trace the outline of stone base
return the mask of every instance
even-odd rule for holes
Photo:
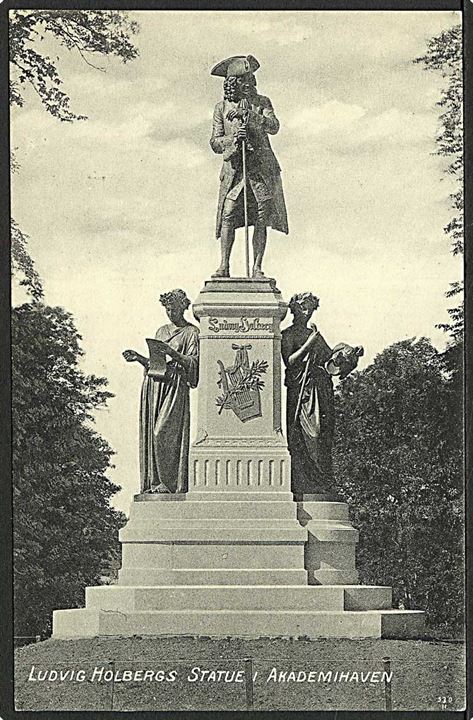
[[[235,611],[250,612],[255,610],[272,612],[276,608],[281,611],[289,612],[293,610],[304,611],[382,610],[391,608],[391,588],[380,586],[273,586],[204,586],[152,586],[132,587],[106,586],[90,587],[86,589],[86,604],[88,609],[95,609],[120,612],[126,614],[150,611],[172,611],[176,609],[190,612],[205,610],[209,612],[224,611]]]
[[[304,546],[307,539],[307,532],[296,519],[296,507],[289,492],[252,492],[247,489],[238,492],[218,492],[206,491],[189,493],[184,495],[151,495],[143,502],[143,496],[132,504],[129,521],[119,534],[122,547],[122,568],[118,583],[130,583],[129,576],[137,577],[148,586],[150,574],[157,585],[164,585],[189,576],[188,571],[198,571],[202,579],[209,570],[211,578],[214,571],[243,571],[243,575],[234,574],[234,583],[240,583],[248,571],[304,571]],[[211,580],[204,579],[202,584],[209,585]]]
[[[359,534],[349,520],[349,509],[347,504],[342,502],[322,501],[320,495],[303,495],[297,505],[297,514],[300,524],[308,530],[308,541],[305,548],[305,567],[308,573],[308,583],[313,584],[355,584],[359,581],[355,565],[355,550]]]
[[[391,610],[391,588],[358,585],[354,559],[357,532],[350,524],[346,503],[326,502],[306,496],[296,505],[289,492],[256,492],[246,489],[240,492],[196,492],[185,495],[137,495],[133,503],[128,524],[120,533],[123,550],[123,564],[117,585],[86,588],[86,609],[56,610],[53,617],[53,638],[88,637],[102,635],[146,635],[270,637],[418,637],[422,632],[424,613],[417,611]]]
[[[387,587],[365,586],[309,586],[297,585],[275,586],[221,586],[203,585],[199,586],[154,586],[130,587],[106,586],[86,588],[86,609],[55,611],[54,616],[54,637],[80,637],[100,635],[189,635],[254,637],[269,636],[348,637],[417,637],[423,628],[423,612],[391,610],[391,589]]]
[[[419,611],[385,610],[357,611],[270,610],[182,610],[153,610],[125,613],[117,610],[84,609],[55,611],[53,622],[53,638],[71,638],[103,636],[131,636],[135,635],[170,636],[238,637],[247,638],[276,637],[343,638],[415,638],[421,635],[423,628],[423,613]],[[208,596],[212,596],[212,588],[208,586]]]

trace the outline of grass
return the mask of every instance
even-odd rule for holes
[[[245,710],[251,707],[256,710],[381,710],[386,708],[384,683],[338,682],[275,682],[267,679],[273,667],[279,672],[322,671],[357,672],[384,671],[383,657],[389,656],[393,675],[391,686],[392,710],[461,710],[464,704],[464,643],[444,640],[308,639],[263,638],[254,640],[234,638],[221,639],[181,637],[136,637],[104,637],[70,640],[49,640],[17,649],[15,665],[15,693],[17,710]],[[242,682],[188,681],[193,667],[209,670],[241,671]],[[135,680],[120,682],[124,670],[148,670],[154,673],[175,671],[176,680]],[[52,669],[58,670],[83,671],[84,681],[71,680],[35,681],[29,678]],[[253,700],[249,697],[244,675],[245,665],[249,676],[258,671],[253,686]],[[113,681],[105,677],[106,669],[119,674]]]

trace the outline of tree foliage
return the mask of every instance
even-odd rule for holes
[[[47,112],[59,120],[66,122],[86,119],[85,115],[77,114],[71,110],[69,96],[62,88],[64,84],[57,67],[58,56],[53,58],[43,51],[42,43],[47,39],[53,39],[61,46],[69,51],[77,53],[83,61],[97,70],[105,71],[90,60],[98,56],[114,56],[125,63],[137,57],[138,51],[131,40],[138,30],[138,24],[130,20],[128,14],[122,11],[70,10],[15,10],[10,13],[9,32],[10,64],[11,68],[10,101],[12,105],[22,107],[25,102],[25,87],[30,86],[35,90]],[[27,247],[27,237],[12,219],[11,236],[12,270],[33,300],[42,299],[41,281]],[[13,157],[12,172],[19,168]]]
[[[10,87],[10,100],[13,105],[23,106],[24,102],[23,86],[28,83],[33,87],[47,111],[62,121],[85,120],[85,116],[74,113],[70,108],[70,98],[61,88],[63,83],[57,68],[57,60],[40,52],[37,45],[48,36],[53,37],[67,50],[76,51],[86,63],[97,69],[104,70],[91,63],[90,56],[116,56],[125,63],[135,58],[138,53],[130,38],[137,32],[138,26],[136,22],[130,20],[126,12],[120,11],[68,10],[16,10],[11,14],[10,25],[10,61],[15,72]]]
[[[463,253],[464,231],[463,212],[464,208],[463,187],[463,119],[462,115],[463,101],[462,56],[462,25],[456,25],[431,39],[428,43],[426,54],[414,61],[424,65],[425,69],[440,73],[445,80],[437,106],[441,107],[439,129],[436,137],[438,154],[446,157],[449,161],[445,171],[454,181],[456,188],[450,195],[451,207],[454,215],[444,229],[451,241],[451,247],[454,255]],[[451,322],[438,325],[451,335],[453,342],[461,341],[463,330],[463,304],[449,309]],[[463,282],[453,282],[446,297],[461,295],[463,291]]]
[[[110,506],[110,498],[120,489],[105,476],[110,464],[112,450],[93,428],[92,413],[111,397],[103,378],[84,374],[78,366],[81,356],[80,339],[70,314],[59,308],[48,307],[38,302],[25,304],[13,310],[12,324],[13,444],[14,558],[15,633],[20,636],[49,633],[52,609],[63,607],[77,607],[84,603],[84,586],[98,583],[109,562],[113,562],[118,552],[117,532],[125,517]]]
[[[11,230],[13,271],[34,302],[15,308],[12,315],[14,552],[15,632],[21,635],[48,634],[53,608],[83,605],[83,586],[98,583],[106,566],[116,564],[118,548],[116,533],[125,517],[110,506],[110,499],[119,489],[105,475],[113,450],[93,429],[93,412],[104,405],[111,394],[107,392],[105,379],[85,374],[78,368],[81,355],[80,340],[71,315],[60,308],[44,307],[41,280],[27,249],[28,238],[12,219]],[[11,70],[10,103],[21,108],[25,102],[27,85],[34,89],[47,113],[64,122],[86,119],[73,111],[58,70],[58,57],[51,57],[45,47],[53,48],[55,43],[78,55],[86,63],[99,70],[90,58],[112,55],[126,63],[139,53],[131,40],[139,27],[122,11],[68,10],[15,10],[10,15],[10,58]],[[18,164],[12,156],[12,172],[18,171]]]
[[[34,262],[27,250],[28,236],[22,232],[15,220],[11,218],[11,250],[12,272],[18,279],[20,285],[25,287],[28,293],[34,301],[40,301],[44,295],[41,279],[35,267]]]
[[[427,339],[400,341],[384,350],[366,370],[354,374],[341,383],[336,394],[337,412],[337,434],[334,457],[340,493],[353,509],[355,525],[360,529],[358,564],[362,583],[393,586],[395,602],[407,608],[425,609],[430,624],[447,625],[452,629],[461,624],[463,600],[463,480],[462,431],[462,376],[458,366],[458,357],[438,353]]]

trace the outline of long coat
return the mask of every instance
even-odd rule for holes
[[[272,198],[272,205],[269,225],[274,229],[287,234],[288,226],[286,209],[280,174],[281,169],[270,144],[268,134],[274,135],[278,132],[280,125],[275,115],[271,102],[267,97],[256,94],[250,100],[250,110],[247,128],[248,142],[254,150],[247,152],[247,173],[249,178],[263,183],[269,188]],[[241,120],[235,119],[231,121],[227,119],[228,112],[238,104],[224,99],[216,105],[213,116],[213,128],[210,143],[212,149],[215,153],[223,155],[223,165],[220,176],[220,187],[218,203],[216,227],[216,236],[220,238],[221,230],[223,205],[229,191],[241,180],[242,174],[241,148],[236,144],[236,134]],[[255,207],[250,194],[249,210],[249,224],[255,224]],[[244,225],[243,212],[236,222],[236,228]]]

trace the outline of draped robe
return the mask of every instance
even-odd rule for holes
[[[188,358],[189,366],[187,370],[173,360],[168,361],[164,380],[153,379],[145,372],[141,394],[140,423],[140,462],[141,492],[153,491],[161,484],[171,492],[186,492],[188,483],[188,465],[190,422],[189,403],[189,387],[197,387],[199,354],[198,343],[199,328],[190,324],[178,328],[172,323],[158,328],[155,338],[169,343],[171,347]]]
[[[307,354],[293,365],[288,365],[289,357],[303,345],[311,333],[310,329],[291,326],[282,332],[282,353],[286,369],[285,384],[287,388],[287,398],[286,413],[288,446],[291,456],[292,480],[292,491],[297,494],[309,493],[335,495],[332,462],[332,449],[334,430],[334,402],[333,385],[331,377],[325,368],[325,364],[331,357],[331,349],[321,335]],[[302,397],[298,417],[295,417],[301,391]],[[309,364],[304,387],[303,383],[307,360]]]

